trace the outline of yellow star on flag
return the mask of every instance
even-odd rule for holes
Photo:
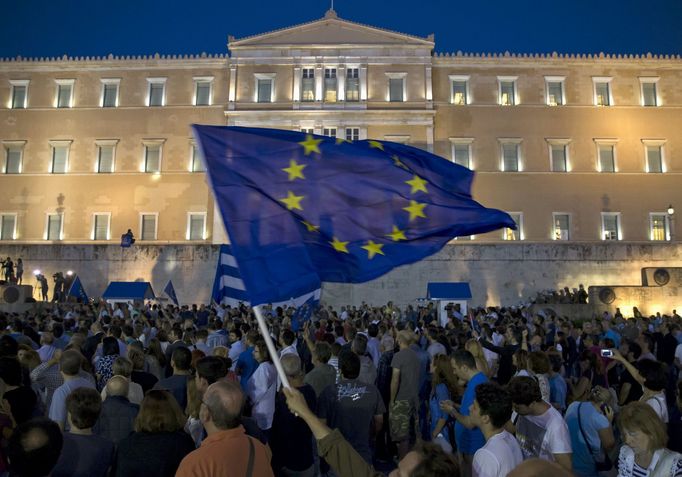
[[[344,242],[340,241],[335,237],[334,237],[332,242],[329,242],[332,246],[337,252],[349,253],[347,246],[349,242]]]
[[[296,179],[296,178],[305,179],[302,171],[307,165],[299,165],[296,161],[292,159],[288,168],[281,169],[289,174],[288,180],[292,181]]]
[[[369,140],[371,141],[368,141],[370,148],[375,148],[379,149],[383,151],[384,150],[383,145],[381,142],[373,140]]]
[[[397,155],[393,155],[392,158],[394,162],[394,166],[395,165],[404,169],[408,170],[407,166],[403,163]]]
[[[318,232],[320,227],[318,226],[316,226],[306,221],[301,221],[302,224],[306,227],[308,232]]]
[[[316,139],[310,134],[306,136],[306,140],[298,143],[304,147],[304,153],[307,157],[311,152],[315,152],[321,155],[318,145],[324,140],[320,139]]]
[[[413,221],[416,217],[426,218],[426,215],[424,213],[424,209],[427,204],[423,203],[419,203],[413,200],[410,200],[410,205],[402,209],[409,212],[409,221]]]
[[[348,143],[352,142],[348,140],[340,137],[337,137],[335,143],[337,145],[339,145],[343,143]]]
[[[299,210],[303,210],[300,203],[304,196],[296,196],[292,191],[288,191],[287,197],[278,200],[286,205],[288,210],[292,210],[296,209]]]
[[[368,259],[373,259],[376,254],[385,255],[382,249],[385,244],[376,243],[370,239],[365,245],[360,248],[367,250],[368,254]]]
[[[411,186],[411,194],[414,194],[419,191],[423,191],[424,193],[428,193],[427,186],[426,188],[427,181],[423,179],[416,175],[415,174],[411,180],[404,182]]]
[[[400,230],[397,226],[393,225],[392,233],[386,235],[389,237],[394,241],[406,240],[406,237],[403,230]]]

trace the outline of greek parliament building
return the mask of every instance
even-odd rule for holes
[[[679,56],[536,54],[438,52],[434,36],[420,37],[344,20],[331,10],[318,20],[240,39],[229,37],[225,54],[32,58],[0,59],[0,141],[2,145],[0,188],[0,256],[23,257],[30,285],[34,268],[49,274],[71,268],[79,274],[89,295],[99,295],[110,280],[150,280],[158,292],[171,277],[183,303],[209,300],[219,245],[227,240],[189,130],[192,123],[290,129],[353,140],[369,138],[407,143],[477,171],[473,196],[484,205],[509,211],[519,228],[459,238],[435,256],[367,284],[326,286],[323,298],[336,304],[394,301],[405,304],[425,295],[429,281],[470,281],[475,304],[516,303],[544,289],[583,284],[640,284],[641,268],[681,266],[682,206],[682,61]],[[120,235],[131,228],[138,242],[130,249],[119,248]]]

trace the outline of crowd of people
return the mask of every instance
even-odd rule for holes
[[[526,307],[462,309],[448,306],[444,321],[433,304],[418,307],[374,306],[316,307],[311,319],[301,325],[294,317],[295,309],[263,307],[270,335],[277,345],[277,357],[272,357],[249,306],[161,306],[154,304],[111,304],[94,302],[37,304],[34,310],[19,314],[0,313],[0,476],[176,476],[183,477],[240,476],[400,476],[583,476],[616,475],[627,477],[682,477],[682,380],[682,318],[675,312],[647,317],[633,309],[633,317],[607,314],[580,322],[544,311],[534,315]],[[290,387],[282,387],[273,359],[279,360]]]

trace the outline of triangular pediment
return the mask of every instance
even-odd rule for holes
[[[351,45],[359,47],[368,45],[375,46],[392,46],[433,48],[433,37],[424,38],[361,24],[338,18],[332,10],[324,18],[314,21],[240,39],[230,38],[228,46],[229,50],[264,48],[347,45]]]

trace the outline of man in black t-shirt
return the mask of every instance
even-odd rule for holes
[[[330,428],[338,428],[342,435],[365,460],[371,464],[372,456],[369,444],[371,430],[377,430],[381,428],[383,420],[383,415],[386,410],[384,403],[376,386],[358,381],[361,366],[359,357],[351,351],[342,351],[339,356],[339,366],[342,378],[338,383],[327,387],[319,396],[318,415]]]

